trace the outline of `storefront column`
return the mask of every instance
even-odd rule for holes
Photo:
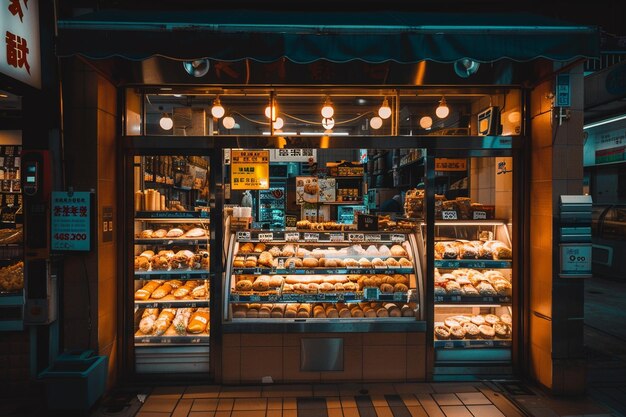
[[[582,193],[583,163],[583,65],[578,65],[567,70],[570,75],[571,106],[568,117],[559,122],[558,109],[553,110],[554,78],[550,77],[534,88],[531,93],[531,126],[530,221],[529,292],[530,359],[529,372],[532,377],[556,394],[572,395],[584,392],[585,380],[585,364],[583,348],[584,282],[580,280],[559,278],[559,199],[561,195],[577,195]]]
[[[116,115],[117,99],[115,85],[79,59],[70,59],[62,63],[64,107],[66,187],[72,187],[76,191],[95,190],[95,224],[93,249],[88,253],[65,256],[64,266],[63,304],[64,318],[63,346],[67,349],[92,349],[100,355],[109,355],[109,386],[116,381],[117,333],[117,321],[118,302],[117,291],[116,226]],[[113,234],[104,233],[103,214],[113,222]]]

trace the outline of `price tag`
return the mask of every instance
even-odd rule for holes
[[[455,295],[457,296],[452,296],[451,299],[452,302],[460,302],[461,300],[461,296]]]
[[[171,343],[171,339],[169,338],[162,338],[161,341],[161,343],[165,344],[170,343]]]
[[[329,240],[332,242],[343,242],[344,240],[344,234],[342,233],[330,233],[329,236]]]
[[[474,211],[473,214],[473,219],[476,220],[486,220],[487,218],[487,213],[484,211]]]
[[[391,237],[391,241],[394,243],[401,243],[405,241],[406,239],[405,235],[399,234],[392,234]]]
[[[300,240],[300,234],[297,232],[285,232],[285,241],[290,242],[296,242]]]
[[[238,302],[240,301],[240,297],[239,294],[231,294],[230,297],[231,302]]]
[[[341,302],[345,300],[345,295],[342,293],[337,293],[336,296],[338,302]]]
[[[444,301],[444,300],[443,296],[435,296],[435,303],[439,303]]]
[[[143,343],[150,343],[153,341],[149,338],[142,338],[141,341]]]
[[[349,241],[353,242],[357,242],[364,241],[364,234],[362,233],[351,233],[348,235]]]
[[[178,278],[182,280],[186,280],[190,278],[191,277],[187,274],[182,274],[178,275]]]
[[[304,233],[304,240],[310,242],[318,242],[319,240],[319,233]]]
[[[379,234],[366,234],[364,235],[366,243],[367,242],[380,242],[381,240],[381,235]]]
[[[364,298],[367,299],[378,299],[379,297],[379,289],[377,288],[365,288],[364,291]]]
[[[260,302],[261,298],[259,295],[253,295],[255,294],[251,295],[250,296],[250,302]]]
[[[277,294],[270,294],[268,297],[268,301],[271,302],[276,302],[280,299],[279,298]]]
[[[494,301],[493,297],[484,297],[484,302],[488,302],[490,303]]]
[[[237,234],[237,240],[240,241],[250,240],[251,238],[251,233],[248,231],[238,231]]]
[[[393,300],[396,301],[402,301],[406,300],[408,294],[400,292],[395,292],[393,295]]]
[[[268,242],[273,241],[274,237],[272,232],[268,232],[270,233],[260,233],[258,234],[258,238],[260,242]]]
[[[444,347],[445,348],[454,348],[454,343],[452,342],[445,342]]]
[[[443,220],[456,220],[458,219],[456,211],[442,211],[442,216]]]

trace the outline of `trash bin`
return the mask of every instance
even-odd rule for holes
[[[76,351],[61,354],[51,366],[39,374],[44,383],[48,410],[88,410],[104,393],[106,385],[108,370],[108,356],[93,356],[93,351]]]

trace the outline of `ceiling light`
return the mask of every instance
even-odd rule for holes
[[[210,66],[209,60],[205,58],[203,59],[199,59],[191,61],[184,61],[183,66],[185,70],[188,74],[198,78],[202,77],[208,73]]]
[[[521,118],[521,113],[518,111],[512,111],[512,112],[508,114],[507,119],[508,117],[509,122],[513,123],[517,123],[520,122]]]
[[[376,116],[370,119],[370,125],[372,129],[376,130],[382,127],[383,121],[380,117]]]
[[[422,127],[424,129],[428,129],[432,127],[432,125],[433,121],[431,117],[427,116],[425,116],[421,118],[419,122],[421,128]]]
[[[224,116],[225,112],[225,110],[220,101],[219,96],[217,96],[213,103],[213,107],[211,109],[211,113],[213,117],[218,119]]]
[[[334,113],[334,109],[332,105],[332,103],[329,97],[327,95],[324,105],[321,110],[321,115],[322,115],[324,119],[329,119],[333,117]]]
[[[167,113],[163,113],[161,119],[160,117],[159,123],[160,127],[164,130],[168,130],[172,129],[173,125],[173,121],[169,114]]]
[[[284,125],[284,121],[281,117],[277,117],[275,121],[273,123],[273,129],[275,130],[282,129],[282,128]]]
[[[264,113],[267,118],[270,119],[275,122],[277,119],[277,113],[278,111],[277,106],[275,100],[272,100],[270,105],[268,105],[265,109]]]
[[[222,123],[225,128],[230,130],[234,128],[236,123],[235,124],[235,119],[231,116],[227,116],[223,118]]]
[[[445,97],[442,96],[442,98],[439,103],[440,103],[436,110],[436,113],[437,117],[442,118],[446,118],[449,114],[449,109],[446,102]]]
[[[583,129],[588,129],[604,125],[622,120],[626,119],[626,115],[621,115],[599,121],[591,123],[584,125]]]
[[[383,102],[381,106],[378,111],[378,115],[383,119],[388,119],[391,115],[391,109],[389,106],[387,98],[384,98]]]
[[[325,118],[323,119],[322,120],[322,127],[326,130],[330,130],[334,127],[335,123],[334,119],[332,118]]]

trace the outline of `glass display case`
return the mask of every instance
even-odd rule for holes
[[[510,365],[512,341],[514,333],[512,303],[513,292],[512,267],[512,248],[508,225],[501,221],[476,220],[472,221],[439,221],[435,223],[434,262],[434,333],[435,367],[465,361],[472,361],[474,365]],[[422,229],[421,243],[425,241],[425,225]]]
[[[202,163],[203,159],[176,158],[178,174],[169,171],[147,171],[146,167],[154,164],[154,158],[138,157],[137,161],[141,169],[138,173],[143,180],[136,182],[142,187],[135,191],[133,274],[133,330],[137,373],[209,372],[210,310],[210,250],[209,211],[204,203],[208,190],[206,171],[209,167]]]
[[[225,281],[224,321],[254,324],[261,322],[295,322],[299,323],[320,322],[332,323],[361,321],[386,322],[416,321],[421,316],[422,290],[421,272],[416,263],[414,235],[408,233],[340,231],[280,231],[268,232],[249,230],[236,232],[229,241]]]

